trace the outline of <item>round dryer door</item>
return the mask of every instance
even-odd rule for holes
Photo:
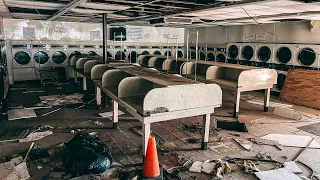
[[[271,56],[271,50],[270,48],[266,46],[263,46],[259,48],[258,53],[258,59],[263,62],[266,62],[270,60]]]
[[[239,48],[235,45],[231,45],[228,49],[228,56],[232,59],[234,59],[238,57],[239,52]]]
[[[37,52],[34,56],[34,59],[37,63],[44,64],[48,62],[49,58],[48,54],[47,53],[43,51],[41,51]]]
[[[167,56],[172,56],[172,52],[170,51],[166,51],[164,55],[166,56],[169,55]]]
[[[97,55],[97,53],[93,51],[89,51],[88,54],[88,55],[93,56]]]
[[[206,60],[206,56],[204,52],[200,52],[200,60]]]
[[[225,62],[226,60],[225,55],[223,54],[218,54],[217,57],[217,61],[220,62]]]
[[[178,51],[178,57],[181,58],[183,57],[183,52],[182,51]]]
[[[123,60],[127,57],[126,56],[124,52],[118,51],[115,56],[115,59],[119,60]]]
[[[157,55],[161,55],[161,52],[160,51],[156,51],[152,54]]]
[[[146,55],[151,54],[147,51],[144,51],[143,50],[142,55]]]
[[[67,57],[66,54],[61,51],[58,51],[54,53],[52,57],[53,62],[57,64],[61,64],[65,61]]]
[[[71,52],[69,56],[69,61],[73,56],[80,55],[82,54],[78,51],[74,51],[72,52]]]
[[[242,58],[246,60],[251,60],[253,57],[254,53],[254,49],[250,46],[245,46],[243,49],[242,54]]]
[[[190,56],[192,60],[193,59],[196,59],[196,52],[192,51]]]
[[[278,61],[281,63],[285,64],[289,62],[290,61],[292,57],[292,53],[290,49],[287,47],[283,47],[279,48],[277,52],[277,56],[276,56]]]
[[[316,55],[314,50],[310,48],[302,48],[304,49],[300,50],[298,57],[298,60],[301,65],[309,66],[313,64],[316,60]]]
[[[15,54],[14,59],[17,63],[21,65],[25,65],[29,63],[31,59],[30,55],[27,53],[23,51],[19,51],[21,52],[18,52]]]
[[[131,59],[131,63],[136,63],[137,57],[137,52],[135,51],[131,51],[131,53],[129,53],[128,57],[130,61]]]
[[[276,87],[278,90],[282,90],[286,77],[286,75],[281,73],[278,73],[277,82]]]
[[[212,53],[208,53],[207,56],[207,60],[210,61],[215,61],[215,55]]]

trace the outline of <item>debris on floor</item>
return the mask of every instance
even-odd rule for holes
[[[307,147],[312,138],[308,136],[296,135],[278,134],[269,134],[260,138],[265,139],[275,141],[284,146],[294,147],[298,147],[302,148],[303,147]],[[311,143],[310,148],[315,148],[319,149],[320,147],[320,145],[316,142],[312,142],[312,145]]]
[[[274,110],[274,114],[279,116],[295,120],[301,120],[303,116],[303,113],[299,112],[301,111],[292,110],[294,109],[284,108],[276,107]]]
[[[280,144],[276,141],[269,140],[260,138],[258,137],[253,137],[248,139],[250,140],[250,141],[256,144],[261,145],[271,145],[276,147],[280,150],[284,149],[283,148],[281,144]]]
[[[35,141],[41,139],[45,137],[53,134],[53,132],[51,131],[53,128],[52,126],[46,125],[42,125],[40,126],[36,126],[38,127],[28,129],[24,131],[22,131],[21,136],[19,134],[18,138],[9,139],[1,140],[0,143],[7,142],[26,142]]]
[[[101,126],[105,126],[105,124],[98,121],[94,121],[94,124],[97,125]]]
[[[254,174],[261,180],[301,180],[301,178],[289,170],[285,168],[281,168],[277,169],[268,171],[255,172]]]
[[[22,157],[20,156],[18,157],[13,159],[7,162],[3,163],[0,164],[0,179],[5,180],[25,180],[30,179],[30,176],[29,171],[28,171],[26,162],[24,162]]]
[[[103,117],[110,119],[113,117],[113,111],[108,111],[110,112],[99,113],[100,116]],[[119,116],[125,114],[125,113],[120,110],[119,109],[118,114]]]
[[[237,162],[237,163],[241,168],[242,166],[243,171],[248,174],[252,174],[256,172],[257,172],[261,171],[259,170],[254,162],[250,160],[243,160],[245,161]]]
[[[215,176],[221,179],[222,179],[224,175],[230,172],[231,172],[231,167],[229,165],[227,161],[224,161],[220,159],[218,161],[217,159],[215,166],[214,165],[214,170]]]
[[[83,103],[82,96],[83,98],[83,94],[74,93],[76,94],[66,95],[60,95],[44,96],[40,96],[41,103],[39,103],[35,106],[51,106],[66,105],[77,104],[81,104]]]
[[[199,161],[195,161],[195,163],[194,161],[192,165],[189,169],[189,171],[193,172],[197,172],[200,173],[202,169],[203,162]]]
[[[61,108],[57,108],[59,109],[56,109],[44,114],[41,115],[44,116],[51,114],[60,110],[61,110]]]
[[[105,172],[109,168],[112,163],[112,156],[110,151],[106,145],[97,137],[86,134],[79,133],[72,139],[65,144],[68,150],[68,159],[66,163],[67,170],[73,174],[73,175],[78,176],[89,174],[97,174]]]
[[[10,110],[6,113],[8,113],[8,120],[14,120],[23,119],[37,117],[37,116],[34,110],[32,109],[12,109],[14,110]]]
[[[232,139],[236,142],[242,147],[248,151],[251,151],[252,149],[252,145],[254,144],[250,141],[245,140],[237,138],[234,138]]]

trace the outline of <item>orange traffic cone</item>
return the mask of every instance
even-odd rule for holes
[[[156,146],[155,137],[151,136],[149,136],[147,148],[146,153],[146,155],[144,159],[143,172],[143,176],[147,178],[152,178],[157,177],[160,175],[160,171],[158,159]]]

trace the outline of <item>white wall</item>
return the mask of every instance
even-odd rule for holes
[[[4,33],[4,39],[9,40],[48,40],[81,41],[102,41],[102,24],[98,23],[87,23],[71,22],[49,21],[28,20],[16,19],[3,19]],[[142,36],[144,38],[134,41],[128,41],[131,42],[149,42],[166,43],[167,39],[165,38],[166,34],[170,34],[172,37],[177,35],[178,39],[178,43],[184,43],[184,28],[177,28],[155,27],[150,27],[142,26],[141,28],[143,33]],[[23,27],[28,27],[35,28],[35,38],[24,38],[23,31]],[[96,37],[92,36],[92,31],[100,31],[100,36]],[[177,40],[170,40],[171,43],[175,43]],[[130,27],[137,27],[135,26],[127,26]]]
[[[316,22],[318,23],[312,31],[310,29],[310,21],[301,21],[299,22],[287,22],[271,24],[263,24],[262,26],[268,31],[277,35],[275,36],[266,32],[258,25],[227,26],[222,26],[202,28],[192,28],[186,29],[185,38],[186,38],[187,31],[199,31],[199,44],[223,44],[231,42],[249,42],[280,43],[303,43],[320,44],[320,22]],[[252,39],[252,36],[256,35],[263,39]]]

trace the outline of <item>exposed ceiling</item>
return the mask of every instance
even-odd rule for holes
[[[123,25],[127,24],[138,25],[175,26],[175,27],[198,26],[236,25],[243,24],[250,24],[258,22],[261,23],[272,23],[280,21],[307,20],[320,20],[320,2],[316,1],[308,0],[301,1],[297,0],[0,0],[0,16],[21,19],[35,19],[65,21],[90,22],[102,22],[102,13],[108,13],[108,24]]]

